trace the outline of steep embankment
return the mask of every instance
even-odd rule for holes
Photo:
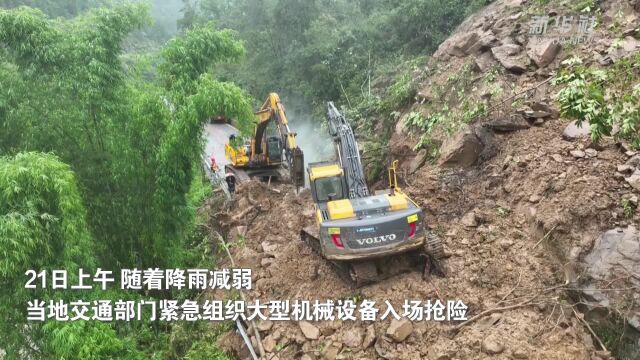
[[[426,359],[596,359],[609,357],[589,332],[594,328],[602,340],[615,346],[620,358],[638,356],[632,328],[613,330],[622,328],[618,318],[637,319],[638,275],[638,237],[631,225],[640,222],[635,206],[639,189],[631,173],[640,165],[640,157],[607,137],[595,146],[581,129],[571,129],[570,119],[560,118],[553,98],[558,89],[549,80],[562,61],[573,54],[603,66],[635,53],[635,39],[626,36],[622,47],[610,46],[617,36],[609,25],[615,22],[618,30],[637,26],[638,14],[630,2],[611,1],[600,4],[601,20],[591,44],[558,46],[546,41],[531,43],[527,35],[531,16],[546,14],[554,16],[572,13],[572,4],[541,7],[519,1],[498,1],[467,20],[424,67],[415,71],[426,73],[426,79],[414,105],[404,110],[392,140],[392,156],[405,157],[419,140],[424,147],[413,160],[403,162],[405,188],[427,212],[429,226],[446,241],[448,277],[423,280],[420,273],[407,273],[354,291],[338,277],[331,267],[299,240],[298,230],[314,222],[309,193],[296,194],[285,184],[272,191],[265,184],[249,183],[241,186],[231,213],[212,216],[212,222],[223,225],[233,246],[232,253],[240,265],[253,268],[256,287],[247,294],[251,300],[309,300],[368,299],[383,304],[387,299],[399,310],[404,300],[462,299],[470,308],[469,316],[487,314],[455,330],[459,323],[419,321],[397,327],[390,320],[371,322],[323,322],[312,324],[289,322],[260,323],[263,345],[271,358]],[[227,350],[245,357],[241,345],[231,332],[220,341]],[[616,226],[623,230],[599,236]],[[591,330],[583,320],[591,320]]]

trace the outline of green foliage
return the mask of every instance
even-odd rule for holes
[[[635,207],[633,203],[628,199],[622,199],[621,201],[621,205],[623,209],[623,214],[626,219],[631,219],[633,216],[635,212]]]
[[[508,207],[498,207],[496,211],[497,211],[498,216],[503,217],[507,217],[512,213],[512,209]]]
[[[417,91],[409,73],[405,73],[396,79],[396,80],[387,90],[387,94],[384,105],[385,109],[390,109],[388,110],[399,108],[407,104],[412,101]]]
[[[62,16],[63,17],[73,17],[78,15],[84,11],[97,6],[103,5],[107,2],[103,0],[77,0],[71,1],[49,0],[0,0],[0,8],[14,8],[20,6],[27,6],[40,9],[49,16],[54,17]]]
[[[213,22],[191,29],[183,36],[172,39],[161,51],[163,60],[158,69],[164,87],[178,94],[191,94],[195,91],[194,86],[201,75],[207,72],[214,63],[225,61],[237,61],[244,53],[244,48],[241,42],[235,40],[233,31],[228,30],[216,31]]]
[[[52,323],[25,325],[25,309],[27,300],[70,299],[72,294],[64,292],[25,291],[25,269],[65,269],[73,274],[79,266],[89,271],[98,266],[105,269],[160,267],[209,267],[212,261],[210,244],[199,230],[196,208],[209,191],[198,175],[202,145],[201,136],[204,123],[214,114],[236,119],[240,129],[246,132],[254,121],[250,100],[238,86],[218,80],[209,72],[216,62],[236,61],[243,52],[242,43],[229,31],[218,32],[209,24],[198,26],[164,48],[157,76],[147,57],[128,57],[128,67],[122,64],[123,41],[149,22],[148,8],[142,5],[126,4],[91,10],[78,18],[49,20],[41,11],[24,7],[0,12],[0,155],[0,226],[0,283],[6,291],[0,293],[0,346],[11,360],[30,353],[36,358],[85,359],[117,358],[140,359],[138,348],[152,349],[158,354],[165,353],[164,335],[148,324]],[[119,299],[132,294],[118,293],[108,295]],[[95,300],[97,294],[90,292],[81,295]],[[185,356],[194,338],[179,356]]]
[[[9,360],[31,354],[46,358],[89,359],[101,359],[114,356],[129,359],[141,359],[131,338],[121,338],[108,324],[88,322],[59,323],[53,322],[26,324],[24,308],[32,300],[69,299],[78,294],[70,291],[45,289],[25,289],[25,272],[30,269],[41,270],[65,269],[69,274],[71,282],[76,282],[78,268],[90,273],[96,268],[95,244],[85,219],[86,214],[73,172],[53,154],[21,153],[13,157],[0,157],[0,216],[0,244],[4,256],[0,258],[0,284],[5,290],[0,295],[0,342]],[[82,296],[88,300],[99,295],[83,292]]]
[[[209,341],[205,340],[201,340],[194,343],[184,358],[186,360],[229,360],[228,356],[214,344]]]
[[[564,61],[562,70],[554,80],[556,85],[564,85],[557,95],[556,99],[561,107],[561,115],[576,118],[578,123],[586,121],[590,124],[592,140],[597,141],[603,136],[615,135],[616,138],[630,140],[635,147],[640,146],[640,140],[638,129],[640,122],[640,84],[637,84],[638,74],[635,64],[640,63],[640,56],[633,60],[623,60],[610,69],[602,70],[584,66],[581,60],[577,58],[572,58]]]
[[[610,110],[604,98],[604,85],[607,79],[607,74],[601,70],[588,69],[582,65],[582,61],[577,58],[571,58],[562,63],[566,66],[561,72],[555,80],[555,84],[567,84],[557,95],[557,100],[561,106],[561,115],[576,118],[579,124],[583,121],[587,121],[592,127],[592,138],[597,141],[604,135],[610,135],[612,126],[610,121],[611,117]]]
[[[462,108],[462,122],[469,123],[487,114],[487,104],[484,102],[476,102],[472,107],[468,101],[464,101]]]
[[[114,358],[130,360],[141,360],[146,358],[142,353],[135,350],[135,341],[130,338],[123,338],[119,337],[115,330],[105,323],[78,321],[77,322],[65,323],[48,322],[43,327],[43,331],[48,340],[43,349],[43,353],[48,354],[52,357],[63,359],[80,359],[97,360]]]

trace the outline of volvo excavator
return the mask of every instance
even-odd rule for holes
[[[304,186],[304,158],[302,150],[296,145],[296,134],[290,130],[284,107],[277,93],[270,93],[267,99],[258,112],[256,112],[256,122],[253,134],[250,139],[243,143],[238,144],[234,134],[230,137],[229,142],[225,144],[225,156],[231,163],[225,166],[226,172],[234,175],[238,182],[242,182],[251,178],[281,180],[286,178],[298,188]]]
[[[389,188],[370,194],[366,182],[357,142],[351,127],[332,102],[328,102],[328,129],[335,146],[337,162],[322,162],[310,163],[307,170],[311,193],[316,211],[316,224],[301,231],[301,239],[310,245],[313,250],[335,265],[341,275],[359,287],[407,270],[419,264],[436,265],[443,256],[443,248],[439,238],[426,231],[423,210],[398,187],[396,173],[397,159],[389,170]]]

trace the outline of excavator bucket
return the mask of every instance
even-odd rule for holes
[[[304,158],[303,151],[297,147],[292,150],[292,153],[290,159],[290,167],[289,169],[291,182],[298,188],[303,187],[305,184]]]

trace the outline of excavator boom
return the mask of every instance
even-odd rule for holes
[[[349,198],[353,199],[365,197],[369,195],[369,191],[366,182],[360,156],[357,142],[351,126],[344,117],[336,108],[333,102],[328,102],[328,111],[327,116],[329,132],[335,144],[339,162],[344,170],[347,186]]]

